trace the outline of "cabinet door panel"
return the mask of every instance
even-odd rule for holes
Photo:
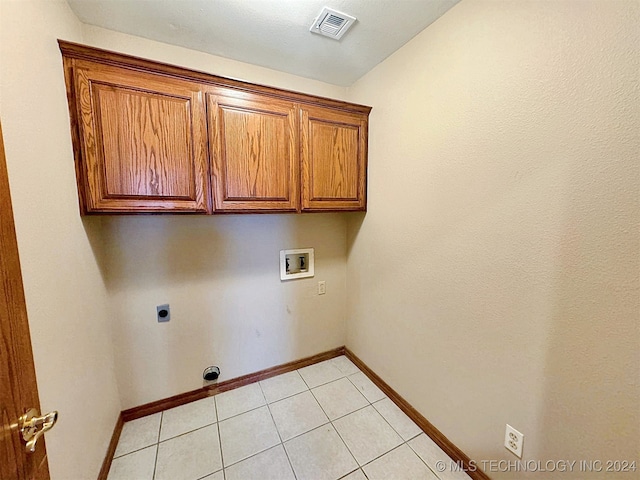
[[[208,211],[208,194],[206,136],[204,125],[204,107],[201,94],[197,86],[184,82],[161,79],[154,75],[120,71],[121,69],[102,66],[76,70],[77,96],[80,100],[81,136],[84,143],[84,160],[87,166],[87,210],[91,212],[141,212],[166,210],[204,212]]]
[[[347,125],[338,125],[320,120],[314,120],[309,123],[310,135],[310,149],[316,159],[331,159],[331,161],[313,161],[311,175],[313,199],[322,200],[334,200],[357,201],[358,197],[358,162],[353,160],[358,157],[358,128]]]
[[[102,140],[104,144],[104,154],[106,193],[108,197],[126,196],[158,196],[190,199],[195,195],[190,162],[192,155],[189,110],[189,101],[147,92],[142,92],[105,85],[94,85],[102,131]],[[184,177],[177,176],[177,172],[189,172]]]
[[[298,171],[296,115],[296,104],[252,96],[248,98],[237,98],[209,93],[207,98],[212,166],[212,183],[214,190],[214,206],[216,211],[258,211],[269,210],[298,211]]]
[[[302,210],[364,210],[366,206],[366,178],[367,116],[363,115],[338,112],[328,109],[312,107],[303,107],[302,115]]]

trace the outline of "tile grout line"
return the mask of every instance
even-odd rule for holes
[[[303,382],[305,386],[305,390],[293,393],[285,396],[281,398],[276,399],[270,402],[266,400],[266,396],[265,394],[265,399],[267,402],[267,404],[272,404],[300,394],[310,390],[307,385],[299,374],[298,375]],[[291,372],[286,372],[289,373],[296,372],[297,374],[297,370],[295,370]],[[259,381],[260,384],[263,381]],[[273,377],[271,378],[275,378],[277,377]],[[262,385],[260,385],[261,387],[262,389]],[[264,395],[264,390],[263,393]]]
[[[411,450],[426,467],[435,475],[438,480],[441,480],[440,476],[436,473],[433,469],[408,443],[424,433],[420,428],[420,432],[412,437],[405,440],[403,436],[397,430],[387,419],[375,406],[374,403],[379,403],[388,398],[385,394],[384,398],[370,404],[372,405],[377,412],[394,431],[402,439],[403,443],[388,452],[389,453],[394,450],[400,446],[405,445]],[[371,463],[386,454],[386,453],[369,462],[368,461],[367,465]],[[410,422],[415,425],[415,423],[409,418]]]
[[[343,371],[333,364],[332,360],[340,357],[335,357],[330,359],[329,359],[322,362],[304,367],[295,371],[299,372],[300,375],[307,386],[309,390],[331,383],[342,378],[346,378],[348,376]],[[342,376],[314,386],[315,387],[310,387],[304,377],[300,372],[300,371],[313,366],[319,365],[325,363],[331,364],[335,368],[342,374]]]
[[[344,418],[352,414],[362,410],[371,406],[370,404],[362,407],[360,407],[350,412],[335,418],[334,420],[330,419],[327,414],[327,418],[329,418],[329,422],[327,423],[332,423],[336,421]]]
[[[404,438],[397,430],[387,419],[373,404],[381,402],[388,398],[385,394],[382,399],[377,400],[374,402],[369,401],[370,406],[374,408],[374,410],[389,426],[398,436],[402,441],[402,443],[396,447],[366,463],[366,464],[361,466],[361,468],[369,464],[390,452],[405,444],[409,447],[412,452],[416,454],[416,455],[422,462],[422,463],[426,465],[428,469],[434,473],[439,480],[441,480],[439,476],[433,470],[428,464],[428,463],[423,460],[408,443],[410,441],[419,436],[422,432],[422,430],[417,434],[410,438],[406,440]],[[354,413],[368,407],[364,407],[351,413]],[[415,425],[415,423],[410,418],[409,420]],[[354,386],[357,390],[357,386],[351,382]],[[347,415],[335,419],[343,418]]]
[[[241,462],[256,456],[257,455],[265,452],[275,447],[280,444],[277,444],[270,447],[263,449],[248,456],[232,463],[227,466],[222,465],[224,469],[236,465]],[[265,404],[252,409],[248,410],[247,411],[228,418],[222,421],[225,421],[238,416],[242,415],[246,413],[252,412],[264,407],[268,407],[267,408],[274,423],[274,427],[276,428],[276,432],[281,441],[281,438],[274,421],[267,403],[266,402],[266,398],[264,398],[265,402]],[[261,391],[263,387],[259,386]],[[221,445],[222,445],[221,436],[220,438]],[[259,383],[258,381],[254,383]],[[264,397],[264,393],[263,396]]]
[[[216,415],[216,423],[218,435],[220,455],[221,462],[221,466],[223,473],[223,480],[226,480],[226,474],[224,470],[225,465],[224,464],[224,460],[222,448],[222,443],[220,429],[220,421],[218,415],[217,402],[216,395],[213,395],[215,413]]]
[[[378,413],[386,422],[398,435],[402,439],[403,443],[397,447],[384,454],[377,457],[361,467],[360,467],[365,475],[366,477],[366,474],[363,467],[370,464],[381,457],[405,444],[418,458],[433,474],[438,480],[442,480],[438,472],[437,472],[430,466],[428,462],[423,459],[418,453],[409,443],[411,441],[423,434],[425,435],[430,442],[434,441],[419,427],[420,432],[409,439],[405,440],[402,436],[381,413],[375,407],[374,403],[378,403],[384,400],[390,398],[382,392],[384,396],[380,399],[370,403]],[[346,376],[357,390],[359,388],[352,382],[350,377],[357,374],[357,373]],[[363,373],[367,380],[371,381],[364,372],[358,368],[359,373]],[[466,472],[462,472],[468,477],[471,478]],[[418,425],[414,422],[409,418],[412,423]],[[375,384],[373,385],[380,390]],[[393,400],[390,401],[395,404]],[[365,394],[361,392],[363,395]]]
[[[428,462],[425,461],[411,445],[409,445],[409,441],[411,441],[421,435],[419,433],[417,436],[405,442],[412,452],[416,454],[416,455],[427,467],[436,477],[438,480],[442,480],[439,474],[430,466]]]
[[[266,451],[279,445],[282,445],[295,478],[297,477],[287,451],[284,447],[284,442],[278,429],[270,407],[273,404],[304,393],[307,391],[311,392],[312,396],[321,410],[327,418],[327,423],[324,423],[306,432],[303,432],[287,440],[291,440],[322,427],[330,423],[336,432],[337,430],[333,422],[364,409],[372,405],[376,411],[402,440],[401,444],[382,454],[363,465],[358,467],[341,478],[350,475],[360,469],[366,478],[363,467],[375,461],[403,445],[406,444],[410,449],[428,468],[439,479],[439,475],[435,472],[426,461],[422,459],[412,447],[407,443],[418,437],[423,432],[421,432],[406,440],[402,436],[377,409],[374,404],[389,398],[385,395],[375,401],[370,401],[358,388],[349,377],[363,372],[360,370],[348,374],[335,365],[333,365],[342,375],[342,376],[328,382],[320,384],[313,388],[317,388],[340,380],[346,378],[366,400],[368,405],[331,420],[311,389],[298,370],[294,370],[302,380],[307,389],[278,399],[272,402],[267,402],[265,394],[260,381],[256,382],[259,386],[265,404],[236,415],[229,417],[229,419],[255,410],[263,406],[267,406],[269,412],[279,438],[281,442],[267,449],[263,450],[252,455],[233,464],[234,465]],[[159,444],[175,438],[189,434],[201,429],[218,423],[217,403],[214,397],[214,406],[216,414],[216,421],[210,424],[204,425],[193,430],[166,439],[161,442],[160,439],[162,427],[164,410],[161,414],[160,423],[158,430],[158,436],[155,443],[127,453],[115,458],[119,458],[155,445],[156,447],[156,453],[154,465],[154,479],[156,472],[158,455],[159,453]],[[223,478],[226,478],[226,473],[222,456],[222,444],[219,426],[218,424],[218,437],[220,445],[220,451],[223,468],[215,471],[206,475],[202,478],[216,473],[222,471]],[[341,440],[344,445],[344,440],[341,435],[337,432]],[[347,445],[347,451],[351,452]]]
[[[355,462],[357,466],[356,470],[361,468],[359,463],[350,449],[340,434],[339,430],[335,426],[333,422],[329,417],[324,409],[318,400],[315,396],[311,388],[310,391],[316,401],[329,420],[329,423],[333,429],[337,434],[342,443],[345,447]],[[370,404],[355,411],[367,408]],[[350,412],[350,413],[336,419],[343,418],[347,415],[355,412]],[[346,378],[346,376],[335,380],[333,381],[337,381],[343,378]],[[352,474],[354,470],[346,475]],[[317,388],[323,385],[318,385],[318,386],[314,388]],[[343,372],[339,369],[338,369],[341,373]],[[362,396],[368,401],[366,397]]]
[[[270,409],[270,404],[267,402],[266,397],[262,388],[262,384],[261,386],[259,381],[258,383],[259,387],[262,395],[265,402],[264,406],[266,406],[272,421],[280,442],[279,444],[283,444],[282,436],[281,435],[279,431],[276,423],[272,413]],[[274,447],[269,447],[272,448]]]
[[[421,434],[419,434],[406,441],[400,437],[403,441],[402,443],[383,453],[364,464],[358,467],[366,474],[363,467],[368,466],[382,457],[398,449],[404,445],[406,445],[431,472],[435,475],[438,480],[442,480],[440,476],[430,467],[428,463],[423,460],[414,449],[410,446],[408,442],[416,438]]]
[[[314,394],[313,390],[320,387],[340,380],[344,378],[348,380],[348,376],[345,376],[338,378],[326,383],[317,386],[309,389],[309,390],[318,404],[329,421],[332,425],[334,421],[344,417],[350,414],[365,408],[371,404],[367,398],[357,389],[353,383],[349,381],[363,397],[369,404],[369,405],[357,409],[353,411],[341,416],[334,419],[331,419],[327,413],[322,406],[320,402]],[[336,368],[342,373],[343,373],[337,366]],[[334,360],[331,359],[327,361]]]
[[[278,443],[280,444],[273,445],[270,447],[263,449],[259,451],[232,463],[225,467],[224,468],[225,470],[226,468],[235,466],[244,461],[252,458],[258,455],[266,452],[282,444]],[[212,472],[215,473],[217,472]]]
[[[219,422],[213,422],[198,427],[183,433],[181,433],[160,441],[154,444],[166,443],[167,442],[174,439],[190,434],[202,429],[215,425]],[[143,448],[136,450],[137,451],[141,450]],[[144,448],[148,448],[148,446],[146,447],[142,447]],[[133,453],[135,452],[130,452]]]
[[[223,467],[222,469],[224,478],[226,478],[226,468],[236,465],[241,462],[247,460],[267,451],[278,446],[278,445],[282,445],[286,455],[295,477],[297,479],[295,472],[287,451],[284,447],[284,442],[275,424],[275,420],[270,410],[270,404],[266,404],[259,407],[260,408],[267,406],[269,412],[275,427],[280,440],[280,443],[268,448],[255,453],[232,464],[225,466],[222,457],[223,457],[222,450],[222,443],[219,428],[218,429],[218,434],[220,445],[221,460]],[[358,467],[344,476],[339,478],[341,479],[351,474],[357,470],[362,470],[364,475],[364,467],[372,463],[380,458],[405,444],[411,449],[421,461],[424,464],[434,473],[439,480],[441,480],[440,476],[437,475],[429,465],[429,464],[422,459],[417,453],[408,443],[410,441],[418,437],[422,432],[407,440],[404,440],[398,433],[398,435],[402,440],[401,444],[381,454],[373,459],[362,465],[361,465],[356,461]],[[292,440],[310,432],[318,429],[327,425],[331,425],[334,429],[345,446],[353,458],[353,454],[347,445],[337,429],[333,424],[333,420],[328,420],[327,422],[312,429],[308,431],[299,434],[287,440],[287,441]],[[215,424],[220,422],[214,422],[214,423],[200,427],[189,432],[184,433],[158,443],[156,446],[159,447],[159,443],[163,443],[169,440],[192,433],[195,431],[208,427]],[[360,408],[342,416],[335,419],[338,420],[369,407],[374,405],[370,403],[369,405]],[[204,478],[209,475],[216,473],[221,470],[217,470],[210,473],[200,478]],[[318,401],[318,404],[325,415],[326,413]],[[256,410],[256,408],[243,413],[247,413]],[[143,448],[135,451],[139,451],[145,448],[149,448],[149,446]],[[217,403],[216,405],[216,419],[217,417]],[[298,395],[306,392],[301,392],[295,395]],[[156,463],[157,461],[157,452],[156,450]],[[388,423],[384,417],[382,418]],[[160,432],[160,428],[158,436],[159,438]],[[154,469],[154,477],[155,475],[155,467]],[[314,395],[314,399],[317,401]],[[313,394],[314,393],[309,390]],[[391,427],[394,431],[393,427]],[[162,422],[162,416],[161,419]]]
[[[335,419],[336,420],[346,417],[346,416],[372,406],[375,410],[398,436],[402,441],[402,443],[383,453],[359,467],[364,473],[364,467],[372,463],[380,458],[404,445],[406,445],[431,472],[435,475],[438,480],[441,480],[440,476],[430,467],[428,463],[423,460],[414,449],[410,446],[408,442],[416,438],[423,433],[422,431],[416,435],[406,440],[402,436],[376,408],[370,401],[370,404],[343,416]],[[346,445],[338,429],[334,426],[338,434]],[[388,397],[385,394],[385,398],[379,400],[373,403],[381,401]],[[331,422],[333,426],[333,421],[331,421]]]
[[[271,402],[267,401],[261,381],[257,381],[259,389],[265,403],[259,406],[225,419],[226,420],[251,412],[266,406],[279,439],[279,443],[240,460],[228,466],[230,467],[279,446],[283,448],[295,480],[298,478],[279,430],[271,409],[271,405],[304,393],[308,391],[327,419],[327,422],[287,439],[289,441],[326,426],[330,424],[357,465],[355,469],[342,476],[338,480],[343,479],[359,470],[368,480],[368,477],[364,471],[364,467],[369,465],[384,456],[405,445],[410,449],[437,479],[441,480],[440,476],[418,453],[409,443],[424,433],[421,429],[417,434],[405,440],[401,434],[374,405],[390,398],[383,393],[383,397],[372,401],[357,387],[350,377],[359,374],[365,374],[359,368],[355,367],[358,371],[347,374],[330,360],[325,361],[334,367],[342,376],[311,388],[300,372],[301,368],[295,371],[307,389],[278,399]],[[333,423],[370,406],[374,407],[373,411],[377,413],[400,439],[402,443],[381,454],[361,466],[357,461],[335,425]],[[367,405],[334,419],[330,419],[312,390],[343,379],[347,379],[352,386],[365,398]],[[153,475],[151,479],[155,479],[157,472],[157,465],[160,444],[210,426],[217,424],[219,445],[222,468],[199,478],[201,480],[208,476],[222,471],[222,476],[226,480],[226,466],[223,459],[221,434],[219,426],[221,422],[218,415],[216,395],[212,395],[216,417],[216,421],[210,424],[204,425],[187,432],[160,441],[165,411],[160,412],[160,420],[156,442],[152,444],[113,458],[121,458],[153,446],[156,446]],[[416,424],[409,418],[412,424]]]
[[[158,444],[158,443],[157,439],[156,441],[149,444],[134,448],[134,449],[118,455],[114,455],[112,460],[114,460],[122,458],[134,453],[140,452],[140,451],[154,446]],[[119,443],[122,438],[122,435],[116,447],[116,450]],[[123,425],[127,423],[131,423],[129,422],[124,422]],[[160,414],[163,412],[157,412]],[[134,421],[136,420],[131,420]]]
[[[308,391],[312,396],[314,400],[323,413],[327,419],[327,422],[321,424],[315,427],[310,430],[303,432],[288,439],[287,442],[306,434],[314,430],[318,429],[327,425],[331,424],[331,420],[311,389],[306,391]],[[284,441],[283,444],[284,447]],[[304,393],[306,392],[301,392]],[[285,450],[286,452],[286,447]],[[294,474],[295,476],[295,471]]]
[[[294,468],[290,458],[286,449],[284,445],[284,442],[280,433],[274,417],[270,407],[271,404],[266,400],[266,395],[264,395],[264,391],[262,387],[261,382],[258,382],[264,398],[265,398],[266,405],[268,410],[277,433],[280,440],[280,444],[284,452],[292,472],[295,480],[297,480],[297,476]],[[304,391],[300,393],[305,393]],[[276,403],[275,401],[271,403]],[[286,397],[289,398],[291,397]],[[280,399],[283,400],[285,399]]]
[[[338,430],[333,423],[331,421],[331,425],[334,430],[337,434],[340,439],[343,443],[354,460],[358,468],[363,468],[362,467],[359,462],[355,457],[355,456],[351,450]],[[368,407],[364,407],[362,408],[366,408]]]
[[[404,445],[405,445],[405,441],[384,453],[380,455],[369,461],[360,467],[363,471],[364,473],[364,467],[369,465],[386,455],[398,449]]]
[[[374,404],[389,398],[385,395],[380,399],[375,402],[371,402],[358,388],[349,378],[349,374],[345,377],[367,401],[370,404],[347,414],[330,421],[332,425],[353,457],[353,454],[344,440],[338,429],[333,424],[333,422],[340,419],[369,407],[369,406],[373,407],[374,411],[379,415],[398,437],[402,442],[398,445],[390,450],[385,452],[366,463],[362,465],[356,460],[357,465],[358,463],[358,468],[362,470],[364,475],[364,466],[368,465],[385,455],[400,447],[405,444],[409,447],[411,451],[415,453],[418,458],[425,464],[430,471],[432,470],[413,449],[408,445],[408,441],[413,439],[420,435],[420,433],[409,439],[405,440],[402,436],[389,422],[375,407]],[[359,370],[352,375],[359,373],[364,373]],[[440,480],[440,477],[436,475],[436,477]]]
[[[299,372],[303,369],[298,369],[296,370],[295,370],[299,375],[302,379],[302,380],[307,387],[308,390],[311,390],[308,383],[304,378],[304,376]],[[303,368],[308,368],[306,367],[305,367]]]
[[[389,426],[398,436],[402,441],[404,443],[405,443],[419,435],[419,433],[413,437],[407,440],[405,440],[403,436],[398,431],[387,419],[375,406],[372,402],[371,405],[374,409],[374,410]],[[385,399],[382,399],[374,403],[379,403],[377,402],[381,401]],[[412,420],[411,423],[415,424]],[[385,398],[389,398],[387,397],[385,396]]]
[[[355,384],[348,379],[350,375],[354,375],[358,373],[364,373],[359,370],[349,375],[344,375],[344,372],[336,367],[343,375],[343,376],[325,383],[320,384],[313,388],[309,388],[307,383],[302,375],[299,374],[303,381],[307,386],[308,390],[293,394],[274,401],[270,403],[266,401],[266,397],[259,380],[258,384],[265,400],[265,404],[236,415],[225,420],[236,417],[240,415],[254,411],[267,405],[267,407],[273,422],[276,427],[276,431],[281,441],[280,443],[284,449],[295,476],[296,475],[292,465],[287,451],[284,447],[284,441],[283,441],[270,408],[270,405],[295,396],[300,395],[308,391],[311,393],[314,399],[327,418],[327,422],[317,426],[310,430],[305,431],[286,440],[289,441],[294,439],[327,425],[331,425],[334,429],[345,446],[353,458],[353,454],[338,431],[333,422],[369,407],[378,402],[388,398],[385,394],[382,398],[372,402],[361,392]],[[346,377],[354,387],[365,399],[368,404],[353,411],[331,420],[322,406],[314,394],[313,389],[341,380]],[[371,460],[361,467],[356,460],[357,468],[347,474],[348,475],[381,457],[405,443],[420,435],[420,433],[406,441],[404,439],[374,407],[374,410],[379,414],[398,436],[402,440],[401,444]],[[264,452],[276,446],[273,446],[255,453],[234,463],[224,467],[225,469]],[[299,373],[299,369],[294,371]]]
[[[337,480],[342,480],[359,470],[362,468],[359,466],[358,465],[355,469],[340,477],[339,476]],[[357,460],[356,463],[357,465]]]
[[[363,475],[365,476],[365,479],[369,479],[359,466],[357,468],[350,472],[338,478],[337,480],[343,480],[346,478],[359,470],[362,471]]]
[[[114,457],[113,460],[120,459],[128,456],[134,453],[137,453],[148,448],[150,448],[159,444],[156,442],[150,444],[136,449],[131,451],[124,454],[119,455],[118,457]]]
[[[291,467],[291,471],[293,472],[293,478],[298,479],[298,474],[297,476],[296,471],[293,467],[293,463],[291,463],[291,457],[289,457],[289,452],[287,452],[287,447],[284,446],[284,442],[282,445],[282,449],[284,450],[284,453],[287,458],[287,462],[289,462],[289,466]]]
[[[362,465],[359,464],[356,459],[357,468],[343,476],[344,477],[339,477],[339,480],[351,474],[357,470],[362,470],[364,475],[364,467],[372,463],[380,458],[405,444],[415,453],[422,462],[424,464],[435,474],[432,469],[415,451],[407,442],[411,441],[421,434],[419,434],[406,441],[400,437],[403,441],[401,444],[381,454],[373,459]],[[219,471],[224,470],[228,467],[234,466],[243,461],[247,460],[267,451],[278,446],[278,445],[282,445],[284,449],[290,464],[295,477],[297,478],[289,457],[287,452],[283,441],[280,443],[268,448],[255,453],[234,463],[224,467],[224,462],[222,470],[217,470],[208,474],[200,478],[204,478],[207,476],[218,472]],[[327,425],[331,425],[332,426],[351,455],[353,458],[353,455],[340,434],[333,424],[333,421],[329,420],[329,421],[310,430],[299,434],[287,440],[288,441],[299,437],[310,432],[318,429]],[[340,417],[335,420],[337,420],[345,417],[353,413],[357,412],[366,408],[371,405],[367,405],[347,414]],[[176,438],[180,436],[186,435],[187,433],[191,433],[194,431],[199,430],[206,427],[201,427],[197,429],[190,432],[185,433],[171,438]],[[278,434],[280,439],[282,439],[278,431],[276,425],[276,430]],[[219,430],[218,431],[219,439],[221,443],[221,440]],[[437,479],[441,480],[439,476],[436,473]],[[223,474],[226,479],[226,472],[223,472]],[[275,426],[275,421],[271,415],[273,421]],[[168,439],[160,443],[166,442]],[[222,448],[221,450],[221,458],[222,456]],[[210,424],[209,427],[214,424]],[[149,448],[148,446],[143,448]],[[269,404],[266,405],[268,408]],[[271,403],[276,403],[275,401]],[[250,410],[252,411],[256,409]],[[303,393],[305,392],[300,392]],[[160,444],[155,444],[158,445]],[[355,456],[354,459],[355,461]]]
[[[331,420],[329,416],[318,400],[314,393],[312,389],[309,389],[309,391],[314,399],[328,420],[329,423],[331,423]]]
[[[202,480],[206,478],[219,472],[223,472],[223,477],[224,479],[224,474],[223,469],[221,469],[205,475],[194,480]]]
[[[269,405],[275,404],[283,401],[305,393],[310,391],[311,390],[307,389],[306,390],[299,392],[296,393],[280,399],[272,401],[267,403]]]
[[[240,413],[235,414],[231,416],[221,419],[217,415],[217,401],[216,404],[216,412],[217,424],[239,416],[244,414],[258,409],[268,404],[265,397],[262,391],[262,387],[259,385],[262,394],[265,401],[265,403],[249,409]],[[237,390],[238,389],[233,389],[235,390],[231,390],[217,394],[211,396],[215,399],[218,395]],[[261,382],[259,381],[238,388],[243,388],[252,385],[258,384]]]
[[[153,472],[152,479],[155,480],[157,465],[159,449],[160,438],[162,426],[162,422],[164,415],[164,411],[160,413],[160,420],[157,437],[157,441],[155,445],[156,447],[156,453],[154,463],[154,467]]]
[[[286,442],[282,442],[283,448],[285,443],[291,440],[295,439],[312,431],[331,424],[331,420],[326,420],[328,421],[324,423],[315,427],[310,430],[303,432],[292,437],[286,440]],[[256,456],[275,447],[280,444],[278,444],[271,447],[261,450],[233,463],[227,466],[231,467],[241,462]],[[265,407],[263,406],[258,408]],[[277,432],[277,426],[276,429]],[[285,450],[286,453],[286,447]],[[300,392],[303,393],[305,392]],[[367,407],[362,407],[365,408]]]
[[[326,423],[316,427],[308,431],[291,438],[287,442],[293,439],[301,437],[301,436],[312,432],[320,429],[329,425],[334,429],[338,435],[340,440],[342,441],[344,445],[347,449],[347,451],[352,457],[358,466],[353,470],[349,472],[341,477],[338,477],[339,480],[349,475],[355,471],[361,468],[351,452],[348,448],[331,422],[330,421]]]
[[[257,452],[250,456],[237,461],[229,466],[235,465],[249,458],[253,457],[257,455],[265,452],[279,445],[282,445],[282,439],[275,423],[265,396],[259,381],[257,383],[261,394],[265,403],[256,408],[250,411],[258,410],[260,408],[266,407],[272,420],[275,429],[279,439],[280,443],[264,449],[258,452]]]
[[[362,395],[367,399],[372,406],[374,404],[372,403],[377,403],[377,402],[388,398],[390,398],[376,386],[371,382],[374,386],[377,389],[383,394],[383,398],[379,399],[374,402],[370,401],[363,391],[361,391],[359,387],[352,381],[350,377],[354,375],[357,375],[357,373],[362,373],[365,377],[366,379],[370,381],[366,375],[361,371],[358,372],[354,374],[353,374],[346,377],[349,381],[358,391]]]
[[[331,420],[313,392],[313,389],[309,387],[309,385],[302,375],[299,370],[295,370],[300,376],[307,387],[312,396],[326,417],[328,422],[318,426],[306,432],[301,433],[287,440],[288,441],[293,440],[291,439],[297,438],[310,432],[318,429],[330,424],[333,429],[338,435],[342,444],[346,447],[347,451],[351,456],[355,462],[357,466],[355,469],[349,472],[345,475],[338,478],[343,478],[353,473],[361,468],[358,462],[353,455],[353,454],[349,448],[346,444],[334,425],[332,420]],[[340,377],[325,383],[320,384],[314,387],[313,388],[317,388],[342,379],[348,377],[348,375],[345,375],[343,371],[331,363],[343,376]],[[371,405],[371,402],[363,395],[362,395],[369,404],[361,408],[337,418],[335,420],[342,418],[356,411],[358,411]],[[288,458],[291,466],[294,471],[294,476],[296,475],[287,452],[283,441],[283,447]],[[298,395],[306,392],[301,392],[292,396]],[[266,404],[268,405],[270,413],[270,404]],[[332,358],[327,362],[331,362]],[[359,373],[361,371],[358,369]],[[276,403],[275,401],[271,403]],[[354,388],[358,388],[354,386]],[[275,419],[274,422],[275,425]]]

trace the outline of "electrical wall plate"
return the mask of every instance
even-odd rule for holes
[[[157,321],[161,323],[170,321],[170,305],[168,304],[164,304],[156,307],[157,309]]]
[[[510,425],[506,423],[505,440],[505,447],[510,451],[520,458],[522,458],[523,448],[523,443],[524,435]]]
[[[280,280],[287,280],[296,279],[314,276],[314,248],[306,248],[304,249],[300,249],[280,250]]]

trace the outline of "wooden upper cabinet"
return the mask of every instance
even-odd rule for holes
[[[82,178],[80,191],[81,201],[86,212],[155,212],[162,211],[207,212],[209,195],[204,101],[200,87],[193,83],[106,65],[98,65],[80,60],[74,63],[73,80],[78,115],[83,167],[79,173]]]
[[[214,207],[215,212],[254,211],[299,211],[299,164],[297,150],[298,141],[296,116],[297,108],[295,103],[257,95],[243,94],[213,90],[207,93],[207,106],[209,141]]]
[[[302,210],[307,211],[366,210],[367,131],[368,114],[342,112],[327,108],[303,106],[301,117]]]
[[[81,213],[225,213],[341,211],[366,210],[366,171],[368,118],[370,107],[239,81],[59,40],[65,75]]]

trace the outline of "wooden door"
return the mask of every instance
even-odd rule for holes
[[[208,212],[209,207],[208,165],[206,143],[205,106],[200,86],[192,82],[78,60],[66,60],[67,85],[73,84],[76,93],[68,98],[75,99],[79,126],[77,142],[82,144],[76,151],[81,190],[81,204],[85,213],[99,212],[112,213],[160,212],[169,210],[173,212]]]
[[[366,114],[349,113],[326,108],[304,106],[302,110],[301,133],[302,193],[302,211],[366,210],[366,182],[367,136],[368,118]]]
[[[211,91],[207,96],[210,156],[212,163],[212,184],[214,192],[214,212],[299,211],[299,167],[297,146],[298,142],[295,103],[253,94],[240,94],[236,98],[231,91],[227,95]]]
[[[28,455],[18,429],[18,419],[29,409],[33,407],[39,410],[39,403],[22,280],[9,189],[1,127],[0,125],[0,279],[2,286],[0,301],[0,410],[1,419],[0,448],[0,479],[49,479],[49,473],[45,447],[43,439],[38,440],[36,451]]]

